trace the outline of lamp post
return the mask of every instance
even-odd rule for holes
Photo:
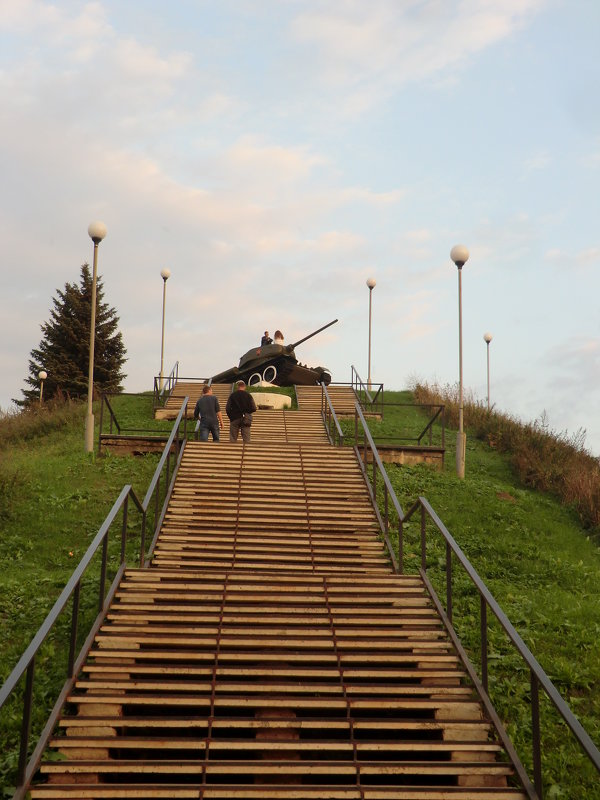
[[[459,312],[459,430],[457,435],[456,450],[456,468],[458,477],[464,480],[465,468],[466,442],[466,437],[463,431],[463,369],[462,346],[462,285],[461,281],[462,269],[469,257],[469,252],[465,245],[455,245],[450,252],[450,256],[458,269],[458,290]]]
[[[47,372],[43,370],[39,370],[38,377],[40,381],[40,389],[39,402],[40,406],[42,404],[43,392],[43,387],[44,381],[47,377]]]
[[[92,407],[93,397],[93,380],[94,358],[95,330],[97,273],[97,262],[98,248],[99,244],[106,235],[107,231],[106,226],[101,222],[97,221],[91,223],[88,228],[88,234],[92,240],[94,245],[93,256],[93,269],[91,311],[90,338],[88,380],[88,396],[87,411],[85,433],[85,449],[88,453],[93,451],[94,424],[94,419]]]
[[[368,340],[368,378],[367,382],[368,390],[371,391],[371,339],[372,317],[372,291],[376,284],[376,280],[373,278],[367,278],[366,284],[369,289],[369,317]]]
[[[483,336],[483,337],[487,347],[487,404],[488,412],[490,409],[490,359],[489,346],[491,341],[493,337],[491,333],[487,332]]]
[[[163,375],[164,353],[164,344],[165,322],[166,282],[171,274],[170,270],[168,268],[164,268],[160,273],[163,280],[163,292],[162,315],[162,324],[161,347],[160,375],[159,390],[163,390]]]

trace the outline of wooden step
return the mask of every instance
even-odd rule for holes
[[[477,800],[524,800],[524,793],[509,786],[515,775],[419,576],[394,575],[379,535],[376,516],[353,452],[310,441],[289,442],[286,418],[257,425],[251,445],[188,443],[149,568],[127,569],[69,697],[50,747],[61,755],[44,762],[31,798],[157,798],[343,800]],[[288,441],[273,441],[281,422]]]

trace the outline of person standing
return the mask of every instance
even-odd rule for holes
[[[218,398],[212,394],[212,389],[210,385],[204,385],[202,391],[202,395],[197,402],[194,411],[194,418],[200,420],[199,437],[200,441],[208,441],[209,433],[212,433],[213,441],[218,442],[220,439],[220,432],[223,428],[223,421]]]
[[[255,402],[252,396],[246,390],[246,382],[240,379],[236,384],[236,390],[229,396],[226,406],[226,413],[230,420],[230,442],[236,442],[240,431],[242,435],[242,440],[245,444],[250,442],[250,428],[252,420],[252,414],[257,410]]]
[[[269,334],[268,330],[266,330],[263,335],[261,341],[261,347],[264,346],[272,344],[272,339]]]

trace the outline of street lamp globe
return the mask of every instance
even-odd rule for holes
[[[375,286],[376,284],[376,280],[372,277],[367,279],[366,284],[371,291]]]
[[[39,380],[44,381],[47,377],[47,372],[43,370],[40,370],[38,374],[38,376]]]
[[[492,341],[493,337],[491,333],[487,332],[483,334],[483,337],[485,342],[488,344]]]
[[[88,227],[88,234],[94,243],[97,244],[105,238],[107,231],[105,224],[99,221],[93,221]]]
[[[450,256],[452,260],[459,269],[466,263],[469,257],[469,250],[465,245],[459,244],[453,247],[450,253]]]
[[[161,276],[165,282],[170,278],[171,273],[170,269],[166,268],[165,268],[160,271]]]

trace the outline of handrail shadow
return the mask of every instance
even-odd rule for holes
[[[186,396],[172,428],[170,435],[144,498],[141,502],[130,484],[124,486],[99,530],[46,618],[0,690],[0,712],[25,678],[23,697],[16,784],[17,788],[12,800],[22,800],[39,764],[61,710],[92,645],[126,568],[126,547],[130,500],[141,515],[139,565],[143,567],[149,563],[146,547],[146,534],[149,517],[153,514],[154,524],[154,536],[148,554],[152,552],[168,503],[187,437],[186,414],[188,399]],[[59,621],[71,601],[70,637],[65,682],[30,757],[31,722],[34,696],[36,658],[47,637]],[[77,655],[78,632],[82,603],[81,592],[82,582],[99,550],[101,554],[98,577],[97,612],[90,630]],[[115,575],[107,590],[106,586],[109,569],[109,535],[120,511],[122,515],[119,560]],[[176,456],[176,467],[171,469],[172,453]],[[163,471],[166,491],[161,490]],[[161,495],[163,499],[162,511],[159,511]]]

